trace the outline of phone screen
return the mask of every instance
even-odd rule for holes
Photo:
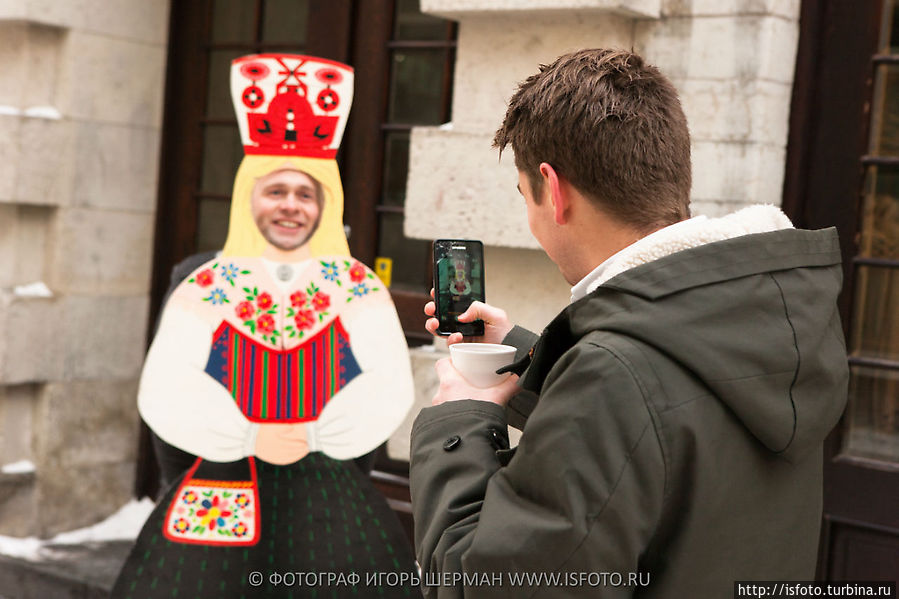
[[[484,334],[484,323],[480,320],[470,323],[459,323],[456,318],[468,309],[473,301],[485,301],[484,279],[483,247],[481,241],[469,240],[435,240],[434,245],[434,281],[436,313],[439,322],[438,333],[448,335],[454,332],[460,332],[465,336],[478,336]]]

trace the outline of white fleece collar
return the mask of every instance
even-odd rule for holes
[[[699,216],[673,224],[658,230],[619,251],[598,266],[571,289],[571,302],[579,300],[613,277],[629,269],[681,251],[710,243],[752,234],[774,231],[793,227],[792,223],[778,207],[771,205],[753,205],[719,218],[710,218]]]

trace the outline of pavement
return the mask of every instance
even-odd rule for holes
[[[79,545],[46,545],[41,552],[42,560],[33,561],[0,555],[0,599],[108,599],[113,583],[133,544],[132,540],[118,541],[90,542]]]

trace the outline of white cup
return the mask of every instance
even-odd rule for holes
[[[495,386],[510,376],[510,373],[496,374],[496,370],[513,362],[516,350],[513,346],[497,344],[481,343],[457,343],[449,346],[451,360],[453,365],[469,383],[476,387],[483,388]]]

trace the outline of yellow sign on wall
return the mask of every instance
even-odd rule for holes
[[[392,259],[387,257],[376,257],[374,267],[375,273],[387,287],[391,287],[392,269]]]

